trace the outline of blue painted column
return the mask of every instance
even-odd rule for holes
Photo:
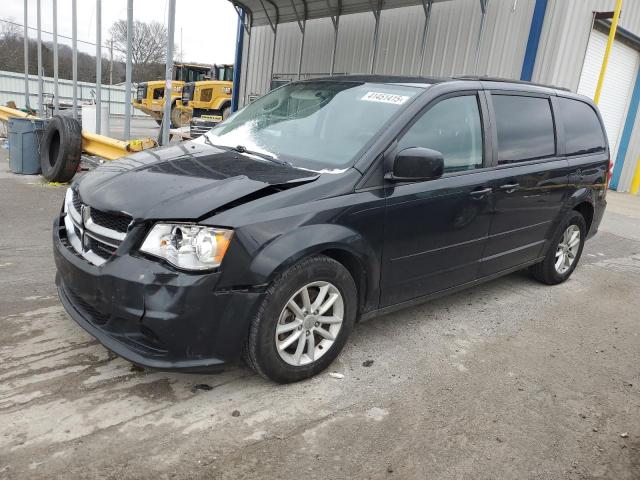
[[[528,39],[524,57],[520,80],[531,81],[536,59],[539,43],[544,21],[548,0],[536,0]]]
[[[241,70],[243,51],[244,25],[245,14],[242,9],[239,14],[237,29],[236,45],[234,65],[233,80],[232,90],[231,111],[234,112],[238,110],[239,102],[240,83],[241,75]]]
[[[623,168],[635,122],[640,102],[640,70],[636,75],[636,80],[624,125],[614,165],[613,175],[609,184],[610,188],[614,190],[617,190]]]

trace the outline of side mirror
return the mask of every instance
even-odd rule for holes
[[[385,179],[398,182],[405,182],[431,180],[442,176],[444,169],[444,161],[442,153],[438,151],[426,148],[418,147],[412,147],[399,152],[393,161],[391,171],[387,171],[385,175]]]

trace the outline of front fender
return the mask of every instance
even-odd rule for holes
[[[373,246],[358,232],[348,227],[334,224],[318,224],[304,226],[291,231],[279,237],[272,242],[257,255],[251,263],[250,270],[257,284],[269,284],[278,275],[296,263],[303,258],[329,250],[342,252],[357,260],[364,276],[356,281],[364,281],[366,286],[366,298],[362,298],[365,304],[369,303],[378,290],[379,271],[380,260]]]

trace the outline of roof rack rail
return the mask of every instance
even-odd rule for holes
[[[489,81],[503,82],[536,86],[555,89],[570,92],[572,91],[569,88],[561,87],[528,81],[520,80],[516,80],[507,78],[484,76],[456,76],[451,79],[462,80]]]

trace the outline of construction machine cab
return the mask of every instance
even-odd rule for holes
[[[234,64],[215,64],[212,69],[214,76],[213,74],[212,80],[225,81],[233,81],[233,72]]]
[[[176,64],[174,67],[174,73],[173,80],[185,82],[196,82],[211,79],[212,70],[210,66],[190,64]]]

